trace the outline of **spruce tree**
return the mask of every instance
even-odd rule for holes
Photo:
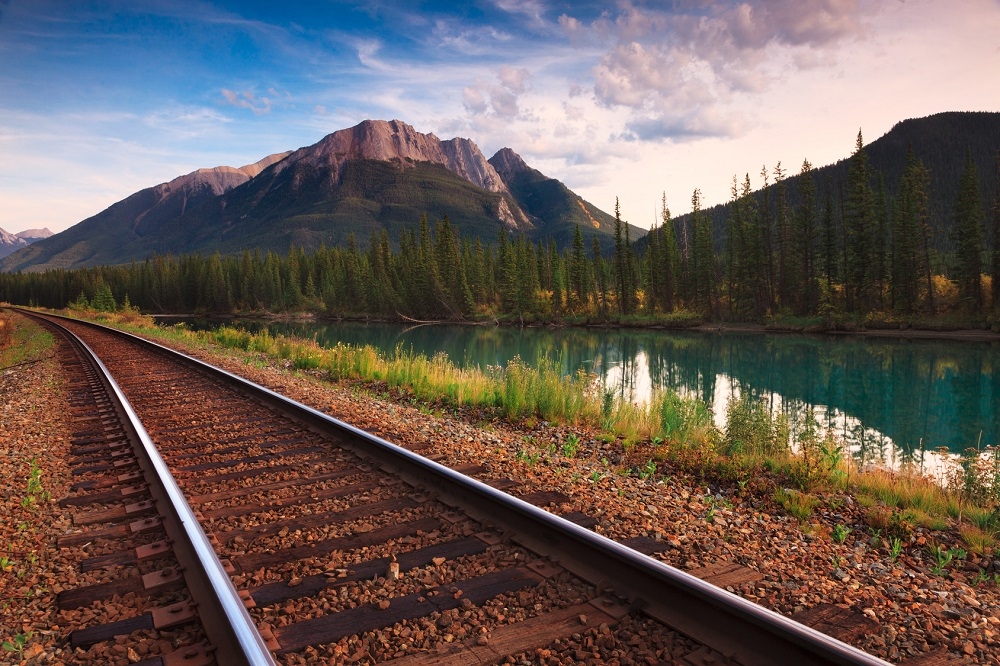
[[[816,271],[816,186],[811,164],[806,158],[801,166],[799,191],[800,199],[796,221],[798,243],[796,253],[799,264],[800,287],[797,299],[800,313],[814,313],[818,305],[818,289]]]
[[[619,314],[627,314],[626,293],[627,288],[625,242],[618,198],[616,196],[615,209],[615,222],[614,233],[615,249],[613,258],[614,274],[615,296]]]
[[[711,315],[714,311],[714,251],[711,227],[711,222],[701,209],[701,192],[696,187],[692,196],[692,226],[693,230],[692,251],[690,269],[692,274],[694,299],[695,306],[706,311]]]
[[[997,181],[994,196],[993,215],[991,271],[992,277],[992,304],[994,309],[1000,308],[1000,149],[998,149],[996,157],[996,171]]]
[[[660,241],[662,268],[660,272],[662,279],[659,299],[665,312],[669,313],[673,311],[676,303],[677,283],[677,277],[679,262],[677,240],[674,225],[664,192],[662,196],[660,217],[661,215]]]
[[[586,304],[588,300],[588,291],[586,283],[586,258],[580,225],[575,225],[572,246],[572,253],[570,271],[570,288],[574,305],[578,307]]]
[[[982,205],[976,166],[970,150],[968,150],[966,164],[959,182],[959,191],[955,205],[955,219],[952,234],[952,240],[955,245],[955,268],[954,272],[960,297],[964,307],[971,311],[980,311],[982,307],[981,274],[982,230]]]
[[[786,172],[779,161],[774,168],[773,173],[775,180],[776,206],[776,236],[778,295],[779,307],[792,309],[795,305],[795,299],[793,294],[797,280],[795,274],[795,263],[793,255],[792,226],[789,219],[788,188],[785,179]]]
[[[596,236],[592,236],[591,253],[597,298],[598,312],[602,318],[607,316],[607,300],[608,278],[599,240]]]
[[[849,165],[849,183],[844,217],[845,233],[845,286],[848,310],[866,313],[872,308],[874,288],[873,252],[876,224],[874,198],[871,183],[872,174],[860,129]]]

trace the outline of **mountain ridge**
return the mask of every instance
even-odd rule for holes
[[[442,141],[433,134],[422,134],[403,121],[365,120],[353,127],[330,133],[314,144],[283,153],[276,153],[248,166],[201,169],[135,193],[33,248],[23,248],[0,262],[0,270],[43,270],[142,260],[154,255],[199,252],[235,253],[247,248],[285,252],[291,244],[307,248],[347,243],[352,235],[361,241],[384,230],[397,245],[404,230],[416,230],[423,215],[436,220],[448,215],[463,237],[493,242],[501,231],[528,234],[533,240],[556,239],[560,246],[570,242],[573,224],[581,223],[597,232],[603,245],[608,247],[614,219],[564,186],[530,168],[512,150],[504,148],[524,166],[512,181],[517,191],[535,198],[523,202],[472,140],[459,137]],[[540,208],[538,198],[553,199]]]
[[[37,241],[50,237],[54,234],[47,228],[28,229],[16,233],[12,233],[0,228],[0,259],[1,259]]]

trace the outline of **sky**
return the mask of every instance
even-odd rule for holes
[[[619,198],[624,219],[644,228],[656,221],[663,195],[673,215],[689,211],[696,187],[705,206],[728,201],[734,174],[760,187],[762,167],[797,172],[805,158],[818,167],[849,156],[860,129],[867,144],[889,131],[897,121],[945,111],[1000,111],[1000,0],[752,0],[745,2],[695,0],[603,2],[555,0],[478,0],[466,3],[377,0],[302,2],[195,0],[0,0],[0,228],[13,232],[42,227],[59,232],[135,192],[203,167],[250,164],[270,154],[313,144],[327,134],[367,119],[398,119],[443,139],[461,136],[474,140],[487,157],[504,146],[607,212]]]

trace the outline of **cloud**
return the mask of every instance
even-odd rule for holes
[[[271,98],[265,97],[256,97],[252,91],[247,90],[238,93],[229,89],[223,88],[221,92],[227,103],[238,108],[243,108],[251,110],[254,114],[259,115],[269,113],[271,109],[272,102]]]
[[[653,117],[634,118],[627,123],[626,130],[619,138],[630,141],[634,140],[653,141],[668,139],[679,141],[685,141],[703,138],[721,138],[738,136],[746,132],[745,123],[738,115],[711,111],[686,114],[672,114],[666,113]]]
[[[604,13],[586,26],[578,19],[563,14],[557,22],[573,39],[586,30],[610,45],[591,71],[595,102],[609,108],[623,107],[633,113],[622,136],[645,139],[703,136],[736,136],[751,120],[734,121],[751,112],[738,110],[740,96],[760,94],[787,75],[789,66],[806,68],[832,64],[833,52],[843,41],[864,35],[863,12],[858,0],[758,0],[734,3],[676,2],[670,10],[647,5],[635,5],[625,0],[615,13]]]
[[[468,86],[463,89],[463,102],[464,106],[470,113],[477,114],[484,114],[488,109],[488,102],[480,90],[475,86]]]
[[[517,94],[505,87],[498,86],[492,88],[490,96],[490,104],[495,114],[503,118],[511,119],[516,118],[519,112],[518,99]]]
[[[527,68],[516,68],[505,65],[500,67],[496,77],[500,85],[492,85],[480,80],[462,90],[463,107],[472,115],[489,115],[509,120],[517,118],[521,113],[519,98],[528,88],[528,82],[531,76]]]
[[[559,15],[558,22],[559,26],[562,27],[565,32],[571,35],[581,34],[585,29],[581,21],[573,17],[571,17],[565,14]]]
[[[504,65],[499,70],[498,78],[501,84],[512,92],[519,94],[524,92],[526,88],[526,83],[530,75],[529,71],[525,68],[515,68]]]
[[[494,0],[494,4],[498,9],[511,14],[521,14],[531,19],[536,23],[540,24],[543,23],[543,17],[546,7],[543,1],[537,0]]]

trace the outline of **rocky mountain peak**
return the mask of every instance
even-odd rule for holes
[[[519,155],[510,148],[503,147],[488,160],[495,170],[505,181],[510,179],[510,177],[530,170],[530,168]]]
[[[332,133],[313,145],[295,151],[278,169],[282,170],[300,162],[323,168],[335,170],[338,182],[345,162],[357,159],[396,162],[405,168],[419,162],[439,164],[479,187],[495,192],[507,192],[507,187],[474,142],[463,137],[443,141],[433,134],[420,133],[408,124],[399,120],[366,120],[353,127]]]
[[[17,237],[31,242],[52,236],[54,234],[47,228],[42,228],[38,229],[29,229],[13,234]]]
[[[165,193],[203,188],[209,188],[214,195],[219,195],[246,182],[260,173],[269,166],[287,157],[291,151],[287,151],[282,153],[272,154],[254,163],[240,167],[220,166],[209,168],[202,168],[174,179],[160,186]]]

